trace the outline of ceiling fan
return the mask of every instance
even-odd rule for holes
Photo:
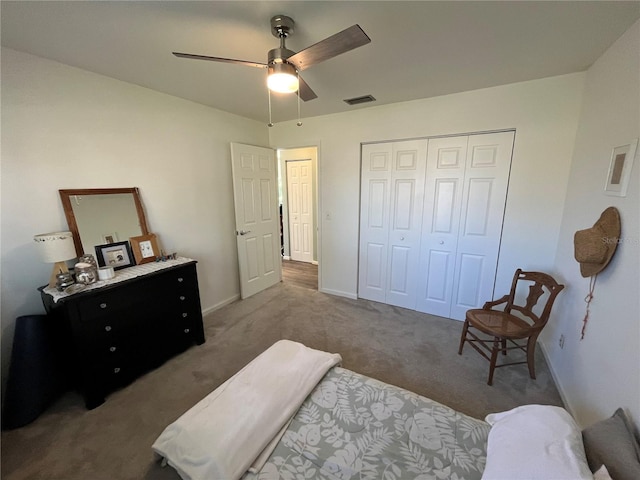
[[[268,89],[283,93],[292,93],[297,91],[300,99],[307,101],[317,98],[316,94],[300,76],[299,72],[319,63],[364,45],[371,41],[360,26],[356,24],[319,42],[296,53],[286,48],[285,41],[294,31],[294,20],[286,15],[277,15],[271,18],[271,29],[274,36],[280,39],[280,47],[272,49],[268,53],[267,63],[263,63],[219,57],[215,57],[177,52],[171,52],[176,56],[182,58],[223,62],[268,69]]]

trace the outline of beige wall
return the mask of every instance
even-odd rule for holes
[[[555,264],[567,284],[566,291],[561,294],[556,314],[557,321],[545,332],[545,346],[559,386],[572,411],[581,423],[588,424],[611,415],[618,406],[625,407],[640,428],[640,157],[637,151],[627,196],[623,198],[604,195],[604,190],[612,149],[640,137],[640,22],[636,22],[587,72],[584,97],[577,135]],[[584,300],[589,288],[589,280],[581,277],[578,266],[573,257],[573,236],[575,231],[591,227],[607,206],[615,206],[621,213],[622,237],[612,262],[598,275],[587,328],[584,340],[579,340],[586,305]],[[564,349],[560,349],[557,339],[561,333],[566,337]]]
[[[206,310],[237,298],[239,291],[229,141],[268,145],[267,127],[261,123],[146,89],[26,54],[2,48],[1,237],[2,293],[2,368],[6,374],[16,316],[43,312],[37,288],[47,282],[53,265],[40,262],[33,247],[32,235],[67,228],[58,188],[139,187],[150,230],[158,235],[166,250],[197,259],[202,306]]]

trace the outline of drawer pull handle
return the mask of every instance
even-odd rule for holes
[[[100,306],[100,308],[104,309],[107,308],[107,303],[101,303]]]
[[[181,296],[178,298],[182,301],[184,301],[186,297],[185,296]]]
[[[121,368],[117,367],[113,369],[114,373],[116,373],[116,374],[120,372],[120,369]]]
[[[185,330],[184,328],[184,333],[187,334],[191,331],[189,330],[191,329],[187,328]]]
[[[183,282],[183,278],[181,277],[179,277],[178,280],[178,282]]]
[[[182,313],[182,317],[185,318],[188,316],[188,313]]]
[[[109,349],[110,352],[115,352],[117,348],[115,346],[111,346]]]
[[[112,327],[108,325],[106,326],[105,327],[105,331],[109,332],[110,330],[111,332]]]

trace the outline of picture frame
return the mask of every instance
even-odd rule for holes
[[[613,148],[611,156],[610,163],[605,186],[605,195],[624,197],[626,196],[630,176],[632,169],[638,143],[638,137],[630,143]]]
[[[119,240],[117,233],[118,232],[109,232],[111,233],[106,233],[102,235],[102,237],[104,244],[110,244],[118,242]]]
[[[152,233],[151,234],[132,237],[129,239],[135,260],[138,265],[151,262],[155,262],[158,257],[161,256],[161,251],[159,245],[157,236]]]
[[[128,241],[122,241],[113,243],[95,246],[96,258],[100,267],[106,266],[110,266],[117,270],[135,265],[130,245]]]

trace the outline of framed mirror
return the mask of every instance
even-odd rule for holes
[[[75,246],[78,256],[88,253],[95,254],[95,246],[123,241],[127,241],[132,237],[149,234],[145,216],[138,189],[134,188],[84,189],[63,189],[59,192],[69,229],[72,233]]]

